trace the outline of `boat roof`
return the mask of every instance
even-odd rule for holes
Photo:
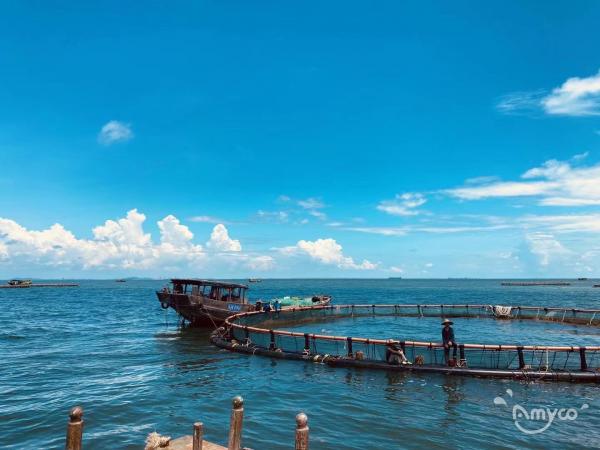
[[[232,283],[214,280],[194,279],[189,278],[183,279],[176,278],[171,280],[172,283],[187,284],[191,285],[214,286],[229,288],[239,288],[248,289],[248,286],[244,285],[245,284]]]

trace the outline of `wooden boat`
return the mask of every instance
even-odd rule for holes
[[[259,300],[255,302],[250,301],[247,296],[248,285],[211,280],[193,279],[171,279],[171,285],[156,293],[163,309],[173,308],[180,316],[194,326],[207,326],[212,328],[222,325],[227,317],[238,313],[255,311],[273,303]],[[311,297],[314,306],[327,305],[331,300],[331,296],[318,295]],[[281,305],[282,310],[287,307]]]
[[[7,284],[10,286],[27,287],[31,286],[32,284],[32,280],[28,279],[11,279],[13,280],[9,280]]]

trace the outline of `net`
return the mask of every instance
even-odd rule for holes
[[[533,320],[540,320],[591,325],[599,325],[600,315],[594,310],[518,306],[514,307],[483,305],[336,305],[318,307],[285,309],[278,312],[260,312],[240,314],[227,319],[229,339],[244,346],[302,356],[306,358],[318,358],[327,357],[387,363],[391,343],[403,353],[410,364],[426,366],[445,366],[451,364],[472,369],[554,371],[595,371],[600,368],[600,347],[537,346],[461,344],[447,349],[439,342],[400,341],[314,334],[283,330],[287,326],[331,320],[347,317],[377,316],[433,317],[448,318],[452,317]]]

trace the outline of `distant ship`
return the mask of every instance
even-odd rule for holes
[[[126,279],[116,279],[115,282],[117,282],[121,283],[126,282]]]
[[[249,278],[248,281],[250,283],[257,283],[262,282],[262,279],[258,278]]]
[[[30,279],[10,279],[7,284],[10,286],[28,287],[32,285],[32,280]]]

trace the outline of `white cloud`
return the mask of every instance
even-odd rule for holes
[[[557,215],[535,216],[526,216],[519,219],[519,222],[526,228],[535,228],[556,233],[600,233],[600,214],[587,214],[585,215]]]
[[[212,216],[204,215],[200,215],[202,216],[194,216],[188,219],[192,222],[202,223],[219,224],[219,223],[223,224],[227,224],[228,222],[220,218]]]
[[[394,273],[404,273],[404,270],[400,267],[394,266],[390,266],[389,270]]]
[[[145,215],[134,209],[127,213],[127,216],[116,221],[109,220],[93,229],[93,239],[79,239],[58,223],[43,231],[28,230],[12,220],[0,218],[0,248],[3,259],[13,263],[23,263],[28,265],[61,266],[86,269],[101,268],[144,269],[158,267],[175,260],[179,262],[198,262],[204,259],[203,247],[190,243],[194,235],[173,216],[168,216],[158,222],[161,235],[161,243],[153,243],[150,234],[144,232],[143,225],[146,219]]]
[[[309,211],[309,213],[311,216],[315,217],[320,220],[325,220],[327,219],[327,215],[324,213],[320,211],[314,210]]]
[[[539,258],[539,261],[542,266],[547,266],[555,259],[571,255],[572,252],[563,246],[552,234],[537,232],[526,235],[527,242],[531,253]]]
[[[545,93],[542,89],[537,91],[525,92],[515,92],[501,97],[496,105],[497,109],[504,114],[513,115],[521,115],[535,113],[541,110],[542,103]]]
[[[551,191],[551,189],[556,188],[557,184],[542,182],[500,182],[481,186],[455,188],[444,191],[452,196],[466,200],[475,200],[494,197],[508,197],[531,196],[540,195]]]
[[[578,161],[585,159],[589,156],[589,151],[587,151],[582,153],[574,155],[571,160]]]
[[[552,90],[551,94],[543,98],[541,102],[544,110],[547,114],[556,115],[583,116],[600,115],[600,71],[598,74],[584,78],[575,77],[567,79],[561,86]]]
[[[110,145],[114,143],[128,141],[134,137],[130,124],[125,123],[113,120],[111,120],[102,127],[100,132],[98,136],[98,140],[101,144],[106,145]]]
[[[289,218],[289,214],[284,211],[270,211],[258,210],[256,214],[258,218],[268,221],[273,221],[283,223],[288,222]]]
[[[387,236],[402,236],[406,235],[408,231],[408,227],[347,227],[349,228],[344,228],[345,230],[371,234],[377,234]]]
[[[315,198],[308,198],[306,199],[297,201],[297,204],[303,209],[307,210],[308,214],[320,220],[327,220],[327,215],[323,212],[318,210],[325,208],[326,205],[320,200]]]
[[[247,265],[250,269],[258,271],[267,271],[272,270],[275,266],[275,260],[271,256],[265,255],[260,255],[262,256],[253,257],[249,259]]]
[[[476,184],[474,185],[483,184],[490,184],[494,182],[500,181],[499,177],[495,176],[478,176],[480,177],[476,177],[470,178],[465,180],[465,184]]]
[[[533,168],[526,171],[521,178],[527,181],[518,181],[498,182],[475,186],[467,186],[442,191],[452,196],[466,200],[475,200],[488,198],[511,197],[540,197],[539,204],[545,206],[577,206],[596,205],[600,204],[600,165],[588,167],[573,167],[570,163],[556,160],[548,160],[542,166]]]
[[[576,77],[569,78],[560,86],[555,88],[549,93],[543,90],[527,92],[516,92],[503,96],[496,105],[497,109],[504,114],[525,114],[541,112],[550,115],[581,116],[591,116],[600,115],[600,72],[594,75],[582,78]]]
[[[369,261],[365,259],[360,264],[355,262],[353,258],[345,256],[341,245],[331,238],[325,239],[318,239],[314,241],[299,240],[295,246],[290,246],[278,249],[281,254],[289,256],[300,254],[306,254],[311,258],[325,264],[335,265],[340,268],[344,269],[365,270],[373,270],[377,268],[378,264]]]
[[[217,224],[213,229],[209,240],[206,245],[208,249],[209,248],[216,251],[229,252],[240,252],[242,248],[239,240],[235,240],[230,238],[227,228],[222,224]]]
[[[514,224],[497,224],[497,225],[465,226],[464,225],[458,226],[415,226],[391,227],[350,227],[344,228],[344,230],[353,231],[370,234],[375,234],[387,236],[403,236],[409,233],[416,232],[436,234],[463,233],[493,231],[516,227]]]
[[[307,199],[297,201],[298,205],[305,209],[321,209],[325,207],[324,203],[320,200],[315,198],[309,198]]]
[[[428,200],[420,193],[409,193],[397,194],[394,200],[388,200],[380,202],[377,209],[391,215],[404,216],[410,216],[417,215],[421,212],[415,209],[423,205]]]

